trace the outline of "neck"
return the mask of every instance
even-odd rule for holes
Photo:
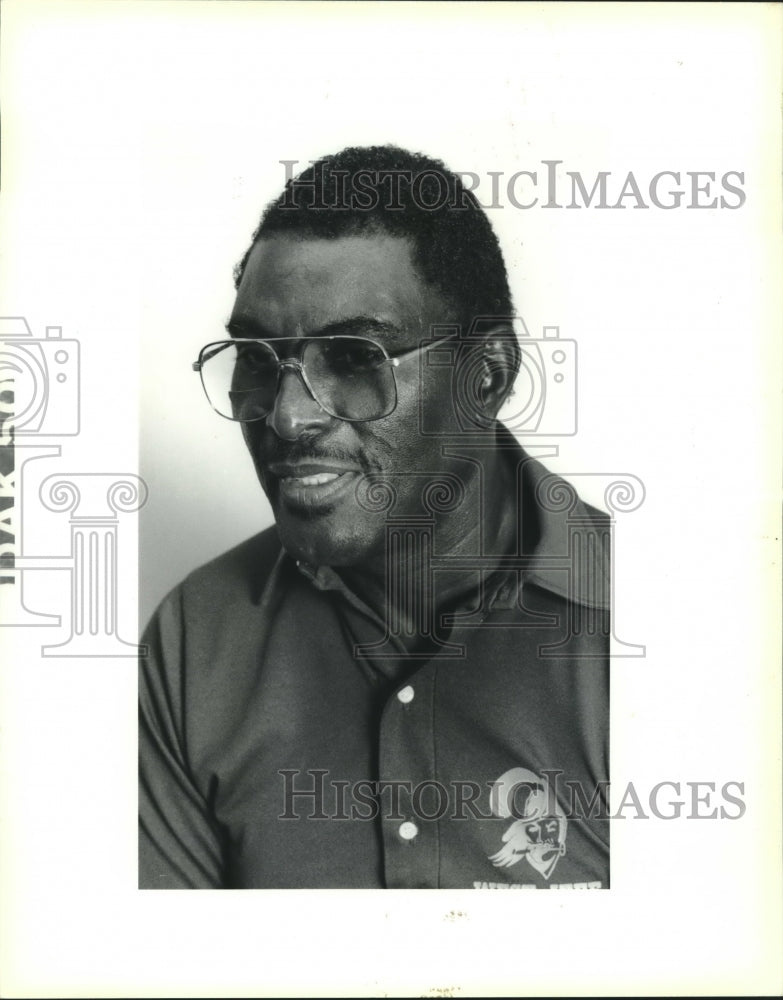
[[[441,613],[458,604],[475,589],[475,574],[458,570],[439,569],[433,573],[430,556],[445,560],[449,557],[502,555],[512,548],[516,526],[513,473],[497,451],[483,465],[483,492],[481,478],[477,474],[466,488],[464,499],[457,510],[435,516],[434,520],[415,525],[405,524],[387,534],[385,551],[373,564],[342,568],[340,573],[347,584],[386,622],[394,620],[400,624],[401,631],[412,636],[411,646],[422,639],[419,623],[423,620],[438,621]]]

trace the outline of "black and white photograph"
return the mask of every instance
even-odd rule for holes
[[[632,996],[777,994],[781,932],[780,418],[781,10],[773,4],[389,3],[250,0],[4,0],[0,8],[2,130],[0,368],[0,671],[2,994],[12,996]]]
[[[391,146],[348,148],[295,175],[265,213],[236,272],[237,295],[223,339],[204,345],[194,365],[213,411],[239,425],[276,524],[199,569],[161,605],[147,631],[140,685],[140,884],[145,888],[476,888],[608,888],[608,686],[610,558],[610,518],[582,502],[575,489],[536,460],[536,429],[563,431],[576,396],[576,347],[545,327],[545,339],[518,338],[503,257],[485,212],[441,161]],[[509,424],[534,442],[529,456],[496,414],[510,402]]]

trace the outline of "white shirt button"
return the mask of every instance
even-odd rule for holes
[[[408,685],[397,692],[397,699],[403,704],[409,704],[414,698],[414,690],[412,686]]]
[[[403,840],[409,841],[415,838],[419,831],[417,826],[414,822],[406,821],[400,825],[398,833]]]

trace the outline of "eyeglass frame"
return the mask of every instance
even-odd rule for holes
[[[208,343],[201,348],[198,359],[192,363],[192,370],[199,373],[201,385],[210,407],[220,416],[235,423],[253,423],[267,419],[273,411],[274,407],[261,416],[248,420],[242,420],[228,416],[216,408],[211,399],[204,382],[203,369],[205,362],[202,356],[207,349],[223,344],[261,344],[269,348],[277,364],[276,385],[274,396],[275,402],[280,389],[281,374],[285,368],[299,372],[301,380],[310,396],[323,411],[333,418],[353,423],[361,423],[370,422],[390,416],[396,408],[398,403],[397,383],[394,371],[401,363],[416,354],[426,351],[439,344],[452,340],[453,336],[439,338],[430,342],[397,354],[392,354],[381,344],[372,338],[353,335],[344,335],[336,334],[317,337],[245,338],[229,338]],[[305,349],[310,341],[353,340],[371,344],[381,351],[384,357],[378,366],[390,364],[392,368],[392,378],[394,389],[394,404],[388,411],[376,417],[364,418],[343,417],[330,412],[321,402],[312,389],[302,357]],[[301,344],[300,357],[280,358],[273,345],[281,342]]]

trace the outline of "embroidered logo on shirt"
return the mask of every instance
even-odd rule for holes
[[[567,822],[564,814],[550,793],[548,781],[525,768],[511,768],[494,782],[490,794],[491,813],[499,818],[515,819],[503,834],[501,849],[488,857],[495,867],[510,867],[525,859],[544,879],[549,879],[558,861],[566,852],[565,842]]]

